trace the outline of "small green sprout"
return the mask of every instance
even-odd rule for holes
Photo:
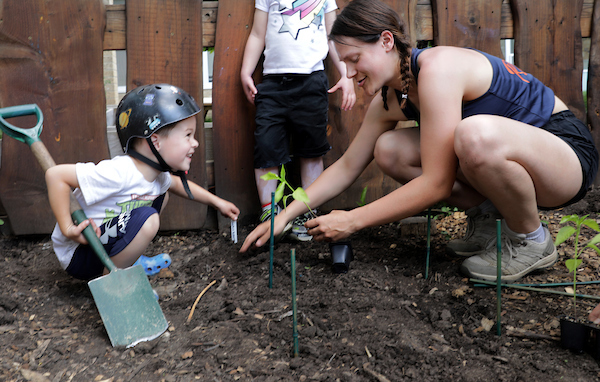
[[[366,197],[368,186],[365,186],[362,191],[361,194],[360,199],[357,203],[358,206],[361,207],[366,205]]]
[[[294,199],[304,203],[307,207],[311,215],[315,218],[317,217],[313,212],[309,204],[310,201],[305,191],[302,187],[297,187],[295,190],[286,179],[286,172],[283,164],[281,167],[280,175],[270,172],[261,176],[260,178],[266,181],[273,180],[277,180],[280,182],[276,190],[275,195],[275,202],[276,204],[283,199],[284,207],[285,209],[287,205],[287,200],[290,196]],[[286,185],[292,192],[291,194],[284,195]]]
[[[576,274],[577,268],[581,265],[582,261],[579,257],[586,248],[591,248],[600,254],[600,250],[597,245],[600,241],[600,233],[596,234],[586,245],[579,249],[579,243],[582,226],[590,228],[596,232],[600,232],[600,227],[596,221],[587,217],[590,215],[579,216],[574,214],[565,216],[562,218],[560,224],[572,223],[576,226],[568,225],[564,225],[559,231],[555,240],[555,247],[561,244],[574,235],[574,251],[573,258],[566,260],[565,264],[569,271],[573,273],[573,304],[575,317],[577,316],[576,305],[576,289],[577,283]]]

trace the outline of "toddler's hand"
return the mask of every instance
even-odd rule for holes
[[[225,217],[227,217],[233,220],[237,220],[240,213],[240,210],[233,203],[223,200],[222,200],[217,207],[220,213]]]
[[[241,79],[243,90],[246,97],[250,103],[254,104],[255,96],[257,94],[257,90],[255,86],[253,78],[250,76],[242,76]]]
[[[94,231],[97,236],[100,237],[101,233],[100,229],[96,226],[95,222],[91,219],[86,219],[78,225],[73,224],[69,225],[66,232],[64,232],[64,235],[71,240],[72,240],[81,244],[89,244],[82,232],[91,224]]]
[[[339,89],[341,89],[342,93],[342,102],[340,106],[341,109],[346,111],[351,110],[354,105],[356,101],[356,95],[354,87],[354,83],[352,79],[344,77],[337,82],[335,86],[328,90],[329,93],[333,93]]]

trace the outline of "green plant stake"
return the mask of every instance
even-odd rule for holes
[[[597,232],[600,232],[600,227],[596,221],[588,218],[589,215],[580,216],[574,214],[562,217],[560,224],[572,223],[576,226],[568,225],[564,225],[559,231],[555,240],[555,246],[560,245],[573,235],[574,237],[574,246],[575,248],[573,258],[565,261],[565,264],[569,271],[573,273],[573,296],[574,318],[577,318],[576,301],[577,294],[576,291],[577,283],[576,274],[577,268],[581,265],[582,261],[579,257],[586,248],[591,248],[600,254],[600,249],[596,246],[600,241],[600,233],[595,235],[580,251],[579,248],[579,242],[581,230],[583,226],[586,226]]]
[[[297,323],[297,312],[296,289],[296,272],[295,253],[295,249],[291,248],[291,275],[292,297],[292,302],[293,324],[293,356],[298,358],[299,352],[298,338]]]
[[[275,204],[275,194],[273,191],[271,194],[271,216],[270,247],[270,252],[269,275],[269,288],[272,288],[273,278],[273,262],[274,240],[274,232]]]
[[[529,291],[569,296],[573,296],[573,294],[568,292],[552,290],[548,289],[531,287],[526,286],[522,286],[518,284],[502,284],[501,286],[505,288],[510,288]],[[489,281],[471,278],[468,280],[473,283],[475,287],[479,287],[488,286],[492,287],[498,284],[493,281]],[[600,300],[600,296],[587,295],[581,294],[577,294],[577,297],[596,300]]]
[[[497,286],[497,335],[500,336],[501,334],[501,264],[502,260],[501,237],[501,219],[496,219],[497,227],[497,278],[496,282]]]
[[[283,199],[284,205],[284,209],[287,205],[287,199],[291,197],[296,200],[303,202],[307,207],[311,215],[315,218],[317,217],[312,211],[308,203],[311,202],[310,201],[305,191],[302,187],[297,187],[295,190],[286,179],[286,173],[284,165],[282,165],[281,170],[281,174],[280,176],[272,172],[265,174],[260,177],[261,179],[266,181],[273,180],[277,180],[280,182],[276,190],[275,195],[275,202],[278,203]],[[292,194],[284,195],[286,185],[292,192]]]
[[[426,264],[425,275],[425,279],[428,279],[429,265],[431,242],[431,209],[430,207],[427,211],[427,234],[426,255]]]

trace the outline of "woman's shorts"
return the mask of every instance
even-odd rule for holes
[[[328,79],[323,70],[314,72],[309,75],[266,75],[261,83],[257,85],[257,93],[255,98],[256,114],[255,146],[254,151],[254,168],[261,168],[277,167],[290,161],[290,138],[293,155],[302,158],[316,158],[322,156],[331,149],[327,139],[328,103]]]
[[[157,213],[160,208],[158,210],[154,207],[146,206],[124,212],[108,221],[100,226],[101,236],[100,238],[107,253],[111,257],[116,255],[126,248],[137,235],[141,228],[150,216]],[[75,251],[72,259],[66,270],[73,277],[83,280],[89,280],[101,276],[105,268],[102,262],[89,245],[79,245]]]
[[[581,187],[578,193],[569,201],[563,205],[551,208],[554,209],[566,206],[574,203],[584,198],[588,190],[594,181],[598,170],[599,155],[592,136],[586,125],[581,121],[569,110],[566,110],[552,115],[548,122],[541,128],[555,135],[565,141],[575,152],[578,157],[581,164],[583,178]]]

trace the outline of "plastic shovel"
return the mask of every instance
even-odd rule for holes
[[[161,335],[168,327],[166,319],[156,299],[146,274],[142,266],[138,265],[124,269],[118,269],[110,259],[91,225],[84,230],[83,234],[96,254],[110,273],[93,280],[88,283],[97,307],[106,329],[113,347],[131,347],[140,342],[151,340]],[[44,145],[39,138],[42,130],[43,116],[39,107],[34,104],[29,104],[4,108],[0,109],[0,128],[7,135],[15,139],[28,144],[44,172],[56,164]],[[37,115],[37,125],[31,128],[19,128],[8,123],[5,119],[29,115]],[[71,194],[71,215],[76,225],[87,219],[86,215],[76,199]]]

